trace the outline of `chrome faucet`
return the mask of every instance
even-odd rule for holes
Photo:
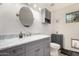
[[[26,33],[27,36],[31,36],[31,33],[29,32]]]
[[[21,31],[19,34],[19,38],[23,38],[23,33]]]
[[[22,38],[26,36],[31,36],[31,33],[29,32],[24,33],[20,32],[19,34],[19,38]]]

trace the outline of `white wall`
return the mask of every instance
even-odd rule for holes
[[[54,26],[55,28],[54,29],[56,30],[52,32],[55,33],[58,32],[59,34],[63,34],[64,35],[64,47],[65,49],[73,50],[73,51],[78,51],[79,52],[79,49],[75,49],[71,47],[71,38],[73,38],[73,39],[79,39],[79,22],[76,22],[76,23],[67,23],[65,22],[65,15],[66,13],[73,12],[73,11],[79,11],[79,4],[68,4],[67,6],[66,4],[59,4],[54,6],[54,7],[52,7],[52,13],[53,13],[53,16],[52,17],[54,22],[53,25],[56,25]],[[59,21],[56,23],[56,20]],[[65,5],[65,6],[64,5]],[[62,6],[63,6],[63,7]],[[62,7],[62,8],[61,7]]]
[[[1,5],[0,6],[0,35],[7,34],[16,34],[20,32],[20,31],[25,32],[29,31],[35,33],[41,33],[50,34],[51,32],[51,28],[50,30],[51,25],[45,25],[41,23],[41,16],[39,12],[32,10],[34,17],[34,21],[33,25],[29,28],[24,27],[20,22],[17,16],[16,17],[16,13],[18,13],[20,8],[24,5],[18,4],[3,4]]]

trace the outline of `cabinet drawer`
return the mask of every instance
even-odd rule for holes
[[[0,56],[10,56],[12,54],[9,53],[9,49],[4,49],[6,50],[0,50]]]
[[[29,56],[43,56],[43,48],[42,48],[39,46],[31,50],[29,50]]]
[[[4,55],[15,56],[24,52],[26,52],[26,48],[25,47],[27,46],[24,45],[20,45],[22,46],[18,46],[10,48],[0,51],[0,54],[3,54],[4,57]]]
[[[26,54],[26,46],[24,45],[20,46],[19,46],[12,48],[14,49],[9,50],[9,53],[13,55],[17,55],[25,52]]]
[[[39,46],[40,47],[42,43],[41,41],[39,41],[35,42],[29,43],[29,48],[27,49],[31,50],[34,49]]]

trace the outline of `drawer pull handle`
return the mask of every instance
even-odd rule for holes
[[[16,49],[11,52],[15,53],[20,52],[20,51],[24,49],[23,48],[18,48],[20,49]]]
[[[13,49],[13,53],[16,53],[18,51],[14,50]]]
[[[39,50],[41,49],[37,49],[37,50],[34,51],[36,52],[41,51]]]

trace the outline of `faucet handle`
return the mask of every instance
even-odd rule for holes
[[[26,36],[31,36],[31,33],[29,32],[25,33],[28,35]]]

